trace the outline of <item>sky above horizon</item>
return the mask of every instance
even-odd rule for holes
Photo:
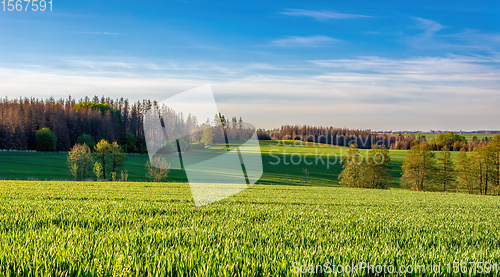
[[[383,1],[269,1],[64,1],[52,0],[53,12],[4,11],[0,2],[0,97],[68,97],[79,98],[105,95],[116,98],[163,100],[175,94],[206,84],[211,84],[220,111],[229,116],[238,116],[260,128],[272,128],[287,124],[303,124],[378,130],[500,130],[500,108],[500,3],[496,1]]]

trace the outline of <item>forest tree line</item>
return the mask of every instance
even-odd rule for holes
[[[45,100],[36,98],[0,99],[0,149],[29,150],[37,150],[36,132],[44,128],[50,129],[57,139],[55,151],[69,151],[82,135],[90,136],[96,143],[102,139],[121,144],[126,152],[146,153],[148,143],[155,144],[154,136],[162,136],[160,129],[150,129],[153,133],[144,134],[144,121],[148,110],[155,109],[165,115],[165,127],[174,133],[181,133],[186,129],[195,130],[200,127],[200,132],[195,132],[184,138],[186,147],[194,143],[199,143],[203,135],[200,126],[206,122],[197,122],[196,118],[160,107],[156,101],[146,100],[132,102],[125,98],[115,99],[95,96],[91,99],[87,97],[78,101],[72,98],[60,99],[49,98]],[[439,134],[436,138],[428,139],[424,136],[378,133],[367,130],[314,126],[285,125],[275,130],[258,130],[258,136],[260,140],[279,139],[288,139],[347,146],[352,144],[361,149],[370,149],[375,144],[391,149],[408,150],[414,145],[426,142],[432,150],[437,151],[445,148],[455,151],[462,149],[469,151],[487,144],[489,139],[466,141],[465,137],[453,133]],[[224,135],[233,140],[247,140],[253,133],[253,128],[245,128],[241,118],[227,118],[222,115],[214,115],[210,123],[214,127],[211,135],[215,143],[224,142]],[[220,130],[227,130],[225,134]]]
[[[406,187],[418,191],[464,191],[471,194],[489,195],[487,194],[500,195],[500,135],[496,135],[485,144],[476,147],[469,153],[464,147],[459,151],[455,160],[447,147],[438,152],[434,151],[429,143],[423,142],[419,144],[414,144],[409,151],[402,167],[403,173],[400,181],[402,187]]]
[[[84,140],[91,145],[103,140],[117,143],[123,146],[125,152],[132,153],[147,153],[147,143],[155,143],[146,140],[144,128],[144,118],[148,111],[154,109],[164,112],[166,127],[174,130],[197,129],[193,126],[200,125],[193,116],[173,112],[164,107],[159,105],[156,101],[146,100],[131,102],[127,99],[122,98],[114,100],[108,97],[99,97],[79,99],[78,101],[70,96],[66,99],[59,99],[49,98],[45,100],[34,98],[0,99],[0,149],[21,150],[68,151],[79,141]],[[181,139],[184,150],[192,145],[206,145],[212,143],[224,143],[224,135],[234,140],[248,138],[253,131],[245,127],[241,118],[227,118],[223,115],[214,115],[210,122],[213,130],[203,132],[201,129]],[[48,133],[56,138],[54,148],[40,148],[39,142],[37,146],[37,133]],[[160,132],[160,130],[150,130],[150,132]],[[204,143],[200,143],[203,138]],[[225,130],[224,134],[221,130]]]
[[[500,134],[488,140],[486,144],[476,147],[469,153],[464,147],[457,153],[455,160],[451,151],[446,147],[439,151],[434,151],[431,144],[426,142],[414,143],[408,152],[402,166],[402,175],[399,182],[402,187],[417,191],[465,192],[470,194],[491,195],[500,195]],[[388,150],[383,146],[374,145],[365,156],[361,155],[359,150],[354,144],[349,147],[348,152],[342,159],[343,169],[339,176],[341,186],[361,188],[389,188],[392,177],[390,173],[390,158]]]
[[[466,151],[473,151],[475,148],[487,145],[489,139],[485,138],[481,140],[475,137],[470,142],[463,136],[449,132],[443,134],[439,134],[434,138],[429,139],[422,135],[418,136],[414,135],[406,136],[403,134],[378,133],[367,130],[315,126],[285,125],[280,128],[275,130],[260,130],[259,135],[259,139],[264,140],[298,140],[317,143],[323,143],[348,147],[354,144],[358,149],[371,149],[373,145],[382,146],[388,149],[395,150],[408,150],[414,145],[424,142],[434,151],[439,151],[445,148],[452,151],[459,151],[463,149]]]

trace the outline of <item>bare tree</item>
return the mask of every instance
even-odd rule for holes
[[[167,178],[170,171],[170,165],[164,157],[160,156],[154,156],[151,160],[146,163],[146,167],[147,171],[146,173],[146,177],[156,182],[158,182],[162,180]]]

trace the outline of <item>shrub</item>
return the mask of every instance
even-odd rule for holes
[[[42,128],[36,132],[36,140],[37,150],[40,151],[55,151],[56,147],[57,139],[53,132],[48,128]]]
[[[146,177],[154,181],[158,182],[162,180],[167,178],[170,170],[170,165],[164,157],[158,156],[154,156],[151,160],[146,163],[146,167],[147,171],[146,173]]]
[[[192,148],[190,149],[204,149],[205,147],[205,143],[199,142],[201,143],[192,143],[190,147]]]
[[[127,182],[129,173],[128,172],[126,169],[125,171],[121,171],[121,181],[126,182]]]
[[[86,144],[91,150],[95,148],[96,143],[93,137],[85,133],[84,133],[78,137],[76,141],[77,144]]]

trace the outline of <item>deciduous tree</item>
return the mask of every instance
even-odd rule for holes
[[[122,147],[116,142],[110,143],[103,139],[96,145],[95,150],[96,159],[101,163],[103,172],[103,178],[106,179],[108,175],[110,176],[114,173],[126,163],[127,157],[123,152]]]
[[[94,149],[96,144],[94,138],[88,134],[84,133],[78,137],[76,141],[77,144],[86,144],[91,150]]]
[[[424,142],[413,145],[408,152],[402,167],[403,173],[400,182],[402,187],[408,187],[414,190],[419,191],[430,190],[435,171],[435,154],[429,150],[428,144]]]
[[[212,143],[212,138],[213,140],[212,133],[212,128],[207,128],[202,131],[202,135],[201,142],[205,144],[205,146],[210,146]]]
[[[40,151],[56,151],[57,139],[53,132],[48,128],[42,128],[36,132],[36,138],[37,150]]]
[[[364,168],[362,167],[363,159],[357,147],[352,144],[346,155],[342,157],[343,169],[339,176],[340,184],[342,186],[359,188],[364,187],[363,172]]]
[[[123,166],[124,166],[126,161],[127,161],[127,157],[123,151],[122,147],[116,142],[113,142],[110,146],[110,160],[111,172],[113,173],[117,173],[117,170]]]
[[[103,175],[103,179],[107,180],[106,179],[107,175],[107,167],[109,167],[111,156],[111,145],[107,140],[103,139],[101,139],[97,144],[95,147],[95,154],[96,158],[100,163],[102,165]]]
[[[363,180],[368,188],[377,188],[384,189],[389,187],[390,181],[392,178],[388,171],[391,169],[389,151],[383,146],[379,146],[374,144],[368,152],[366,160],[362,165],[365,169],[363,172]]]
[[[454,164],[449,150],[445,145],[440,153],[437,159],[437,168],[435,178],[436,176],[436,182],[438,185],[442,185],[443,189],[445,193],[454,180]]]
[[[462,185],[466,188],[467,193],[472,194],[474,193],[475,181],[477,176],[476,176],[474,171],[472,158],[468,154],[463,148],[457,155],[457,158],[455,170],[457,178],[456,181],[458,186]]]
[[[82,180],[92,175],[93,158],[89,147],[85,144],[81,145],[82,144],[75,144],[72,149],[68,153],[67,160],[71,175],[76,179]]]
[[[497,195],[500,195],[500,135],[497,135],[491,139],[488,143],[488,147],[490,148],[492,161],[492,173],[493,185],[497,190]]]
[[[480,194],[484,195],[488,194],[488,189],[490,189],[491,184],[494,183],[494,179],[495,175],[494,171],[493,152],[491,146],[486,146],[482,147],[476,147],[473,152],[472,155],[474,162],[474,173],[477,177],[477,185]]]
[[[99,181],[101,179],[102,175],[102,166],[99,162],[95,162],[94,165],[93,171],[96,176],[97,180]]]

